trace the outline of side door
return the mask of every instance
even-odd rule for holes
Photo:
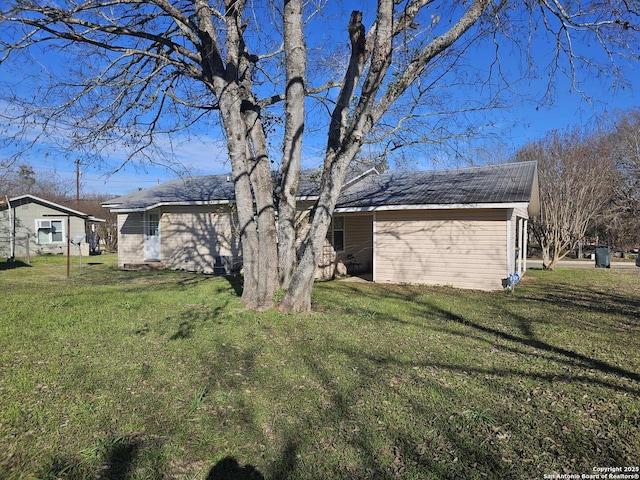
[[[144,235],[144,259],[147,261],[156,261],[160,260],[160,213],[157,211],[149,211],[151,212],[146,212],[144,226],[145,230]]]

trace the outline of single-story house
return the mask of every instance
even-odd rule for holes
[[[69,246],[69,254],[73,255],[94,253],[98,247],[92,234],[95,229],[95,224],[106,221],[84,213],[29,194],[15,197],[0,199],[0,255],[7,258],[26,257],[36,254],[66,254]]]
[[[514,163],[434,171],[378,173],[374,169],[353,176],[346,182],[336,207],[326,244],[325,254],[319,265],[318,276],[327,278],[342,273],[368,273],[374,282],[434,284],[485,290],[498,290],[507,286],[510,278],[525,273],[529,216],[540,215],[537,162]],[[102,205],[118,215],[119,267],[130,268],[155,263],[164,268],[209,272],[230,272],[241,262],[241,249],[234,212],[234,185],[228,175],[211,175],[176,180],[114,199]],[[307,175],[302,178],[299,201],[301,228],[304,228],[306,214],[316,198],[318,185],[313,176]]]

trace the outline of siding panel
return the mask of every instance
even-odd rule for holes
[[[219,256],[230,257],[239,257],[241,253],[239,235],[237,231],[235,218],[228,207],[219,207],[213,208],[204,206],[202,207],[179,207],[165,208],[161,218],[160,231],[162,246],[162,260],[167,268],[210,273],[214,271],[215,257]]]
[[[118,214],[118,230],[119,234],[118,241],[118,264],[121,269],[126,264],[135,264],[143,262],[144,242],[143,234],[144,230],[143,213],[132,213],[130,214]]]
[[[376,254],[375,279],[380,282],[435,284],[477,289],[494,290],[502,288],[502,279],[507,276],[506,233],[506,211],[496,210],[464,210],[428,211],[408,210],[410,211],[378,212],[376,216],[375,250]]]

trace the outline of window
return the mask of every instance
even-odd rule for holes
[[[159,213],[148,213],[147,232],[147,236],[159,236],[159,227],[160,217]]]
[[[55,243],[62,243],[65,237],[63,228],[64,224],[63,220],[46,220],[36,220],[37,242],[40,245]]]
[[[333,238],[332,244],[336,252],[340,252],[344,251],[344,216],[337,216],[333,218]]]

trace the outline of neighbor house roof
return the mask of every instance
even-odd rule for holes
[[[486,166],[432,171],[378,174],[374,169],[363,169],[354,171],[348,176],[336,208],[337,212],[403,208],[452,208],[478,206],[490,207],[530,203],[530,211],[533,216],[539,211],[536,162],[521,162]],[[138,191],[103,203],[103,206],[117,212],[145,211],[165,205],[199,205],[233,203],[235,199],[234,187],[231,175],[209,175],[174,180],[148,189]],[[301,176],[299,190],[299,199],[316,199],[319,190],[321,174],[313,171],[304,171]]]
[[[338,200],[335,211],[394,209],[401,207],[414,208],[445,208],[505,206],[531,202],[532,215],[538,215],[537,162],[520,162],[486,166],[430,171],[408,172],[395,172],[369,176],[360,182],[344,191]]]
[[[68,215],[78,217],[91,222],[105,222],[105,220],[93,216],[65,206],[41,198],[30,194],[23,195],[11,198],[0,200],[0,211],[6,208],[10,205],[14,207],[30,203],[35,203],[59,211],[61,215]]]

